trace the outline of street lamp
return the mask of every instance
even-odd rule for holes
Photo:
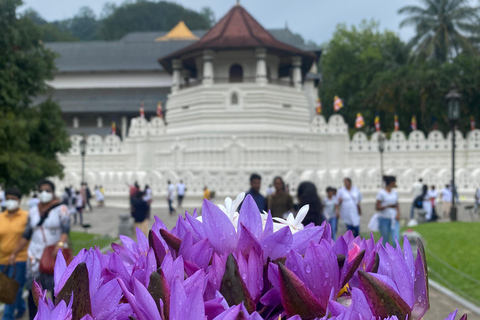
[[[386,138],[385,136],[381,131],[378,135],[378,149],[380,153],[380,160],[381,178],[382,181],[383,177],[383,172],[384,174],[383,165],[383,154],[385,150],[385,146]]]
[[[85,182],[85,178],[84,174],[85,170],[85,159],[87,143],[85,139],[85,137],[83,137],[79,144],[80,144],[80,151],[82,159],[82,183]]]
[[[452,141],[452,193],[453,195],[452,200],[452,204],[450,213],[450,217],[451,221],[457,221],[457,208],[455,202],[455,194],[456,190],[455,181],[455,147],[456,149],[455,140],[455,127],[457,123],[460,118],[460,102],[461,96],[453,85],[452,86],[451,91],[445,96],[445,100],[447,108],[447,116],[449,120],[451,125]]]

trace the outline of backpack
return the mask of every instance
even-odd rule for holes
[[[423,207],[423,195],[421,195],[417,196],[414,200],[414,206],[415,208],[422,209]]]

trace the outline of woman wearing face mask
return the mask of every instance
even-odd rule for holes
[[[26,269],[27,251],[26,247],[17,254],[14,260],[10,263],[9,259],[23,235],[28,219],[28,212],[19,207],[19,203],[22,195],[18,189],[7,189],[5,192],[5,204],[6,210],[0,214],[0,272],[5,272],[10,278],[15,274],[15,280],[21,285],[17,294],[16,299],[14,303],[10,305],[6,305],[4,311],[3,320],[8,320],[16,318],[21,318],[25,312],[26,308],[25,302],[22,296],[25,279]]]
[[[68,236],[70,229],[70,216],[67,206],[63,205],[55,196],[55,186],[50,180],[43,180],[39,185],[39,205],[31,208],[29,214],[27,225],[24,233],[17,247],[10,257],[10,262],[15,261],[17,254],[30,242],[28,249],[27,271],[26,284],[30,291],[28,303],[30,319],[34,318],[37,312],[33,297],[31,290],[33,279],[42,285],[43,289],[54,292],[54,281],[53,274],[45,274],[40,271],[40,261],[44,251],[47,246],[56,245],[55,252],[59,249],[68,248]]]

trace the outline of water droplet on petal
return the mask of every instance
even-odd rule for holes
[[[325,278],[329,278],[329,273],[328,272],[324,272],[326,273],[324,274]]]
[[[307,264],[305,268],[306,273],[309,273],[307,274],[311,273],[311,266]]]

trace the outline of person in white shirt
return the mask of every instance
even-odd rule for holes
[[[179,182],[176,187],[177,189],[177,193],[178,207],[181,208],[182,206],[183,200],[185,195],[186,187],[182,180],[180,180],[180,184]]]
[[[449,185],[447,184],[441,191],[440,197],[441,197],[442,204],[443,218],[447,218],[449,215],[452,203],[453,197],[453,193]]]
[[[173,184],[172,184],[170,180],[168,180],[167,195],[167,199],[169,207],[169,214],[172,215],[175,213],[175,210],[173,206],[173,202],[175,197],[175,188]]]
[[[336,235],[338,219],[340,215],[338,201],[337,197],[335,195],[335,189],[331,187],[327,187],[326,191],[327,195],[324,199],[323,202],[324,207],[323,212],[326,219],[330,225],[332,238],[334,240],[336,240]]]
[[[340,216],[344,222],[347,228],[347,230],[351,230],[354,236],[355,237],[359,236],[360,226],[360,217],[362,213],[360,203],[362,199],[362,195],[356,186],[352,186],[352,182],[350,178],[344,178],[344,187],[338,190],[337,197],[339,202],[340,212]]]
[[[148,219],[150,218],[151,204],[153,200],[152,197],[152,189],[148,186],[150,185],[146,185],[145,188],[144,192],[143,201],[146,202],[148,207],[146,215],[146,219]]]
[[[40,203],[40,199],[39,201],[37,193],[34,193],[31,199],[29,199],[28,204],[29,209],[33,208],[32,207],[36,206]]]
[[[432,209],[432,213],[431,220],[436,221],[438,218],[438,216],[436,212],[436,200],[439,196],[439,194],[434,185],[432,185],[431,188],[432,189],[428,191],[428,195],[430,198]]]
[[[376,198],[376,209],[379,215],[378,222],[379,230],[383,239],[384,247],[388,241],[393,246],[395,246],[395,238],[399,236],[394,232],[397,221],[400,219],[400,210],[398,202],[398,195],[394,188],[396,188],[396,177],[392,176],[384,176],[383,179],[385,183],[385,188],[378,191]]]

